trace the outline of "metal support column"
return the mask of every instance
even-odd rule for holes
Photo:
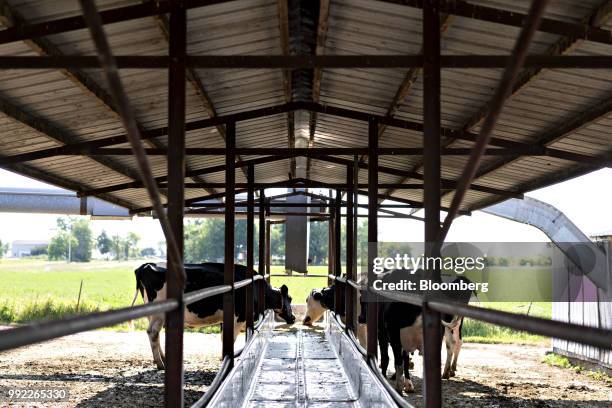
[[[234,255],[235,199],[235,122],[228,122],[226,125],[226,164],[225,181],[226,185],[225,210],[225,257],[224,284],[232,286],[232,290],[224,294],[223,299],[223,356],[231,359],[233,365],[234,351],[234,310],[235,304],[234,287]]]
[[[265,190],[260,188],[259,195],[259,242],[258,251],[259,249],[258,266],[259,274],[265,277],[266,253],[266,234],[265,211]],[[259,291],[258,314],[263,314],[266,308],[265,301],[265,284],[263,279],[259,283]]]
[[[333,206],[333,202],[331,189],[329,193],[330,201],[331,205],[329,210],[328,229],[328,286],[331,286],[333,283],[329,275],[334,274],[335,258],[335,251],[334,247],[335,245],[335,240],[334,236],[335,232],[335,228],[334,224],[335,220],[335,211]]]
[[[377,121],[371,118],[368,125],[369,154],[368,161],[368,272],[368,285],[371,287],[375,278],[373,267],[374,258],[377,257],[377,232],[378,189],[378,157],[377,153],[378,143],[378,131],[379,125]],[[367,324],[367,352],[369,358],[377,358],[377,348],[378,305],[375,294],[371,292],[368,297]]]
[[[441,176],[440,143],[440,39],[439,6],[438,0],[425,0],[423,6],[423,40],[424,62],[423,72],[424,90],[424,132],[423,136],[424,154],[424,196],[425,218],[425,255],[429,257],[436,257],[438,251],[435,244],[438,237],[440,226],[440,180]],[[441,333],[440,314],[428,308],[425,303],[423,310],[424,365],[423,382],[424,405],[429,408],[441,407]],[[440,280],[440,270],[435,268],[427,271],[430,279]]]
[[[346,278],[355,281],[355,277],[356,271],[354,263],[355,252],[354,249],[354,208],[354,194],[353,190],[354,180],[354,172],[353,165],[346,165],[347,173],[346,177],[348,188],[347,192],[346,217]],[[348,282],[345,286],[345,322],[346,330],[355,330],[354,319],[355,315],[354,292],[354,288]]]
[[[254,166],[249,164],[247,172],[248,183],[247,194],[247,261],[247,271],[246,278],[253,278],[254,268],[254,191],[253,187],[254,179]],[[254,315],[254,281],[246,287],[246,324],[247,336],[252,335],[254,324],[253,313]]]
[[[335,205],[333,209],[335,213],[334,234],[334,253],[335,251],[334,260],[334,275],[337,277],[341,276],[342,269],[341,264],[341,232],[342,218],[341,214],[342,200],[342,191],[337,188],[336,193]],[[336,312],[341,311],[341,290],[343,290],[340,282],[336,281],[334,284],[334,305]]]
[[[270,240],[271,234],[271,224],[269,220],[266,221],[265,240],[265,268],[266,274],[270,276],[271,270],[271,244]],[[268,276],[267,281],[270,282],[270,277]]]
[[[168,99],[168,122],[169,126],[167,158],[168,176],[168,218],[180,256],[178,261],[168,256],[167,287],[167,297],[177,299],[179,307],[166,313],[165,359],[165,407],[183,407],[183,352],[184,306],[182,301],[185,284],[185,280],[181,278],[182,270],[184,241],[183,232],[185,161],[185,114],[186,92],[186,68],[185,64],[186,46],[186,11],[182,1],[175,1],[175,7],[170,15],[169,53],[170,57]]]

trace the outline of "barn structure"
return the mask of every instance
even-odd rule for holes
[[[247,191],[248,236],[247,266],[254,271],[253,227],[256,209],[262,227],[275,198],[265,197],[266,188],[287,187],[301,193],[316,186],[335,190],[335,196],[325,204],[335,232],[346,219],[346,243],[334,234],[334,251],[346,244],[348,268],[343,276],[336,256],[329,272],[337,291],[346,290],[346,325],[331,319],[323,352],[341,356],[337,363],[350,368],[351,403],[408,406],[377,370],[377,302],[369,303],[367,350],[355,344],[355,294],[357,290],[354,248],[357,195],[368,196],[368,242],[377,243],[377,218],[388,200],[424,212],[426,255],[436,255],[455,217],[513,198],[523,198],[523,193],[611,165],[612,49],[612,2],[599,0],[528,1],[458,0],[254,0],[58,1],[2,0],[0,4],[0,115],[0,167],[127,208],[132,213],[157,215],[167,240],[169,259],[168,300],[63,320],[29,325],[2,332],[0,351],[157,313],[167,314],[165,406],[183,406],[183,307],[214,294],[224,293],[223,365],[209,392],[197,404],[234,405],[263,358],[257,350],[280,340],[267,329],[270,315],[261,309],[258,330],[254,330],[252,294],[266,276],[263,270],[243,281],[233,282],[235,194]],[[580,322],[559,322],[423,298],[404,297],[423,308],[424,360],[424,403],[428,408],[441,406],[440,352],[441,336],[440,313],[458,313],[471,318],[603,349],[611,348],[611,329],[587,327]],[[225,285],[184,295],[183,219],[186,214],[206,213],[208,205],[225,210]],[[240,355],[233,347],[234,289],[247,286],[248,342]],[[259,259],[265,259],[265,245],[259,245]],[[431,270],[431,278],[438,279],[440,270]]]

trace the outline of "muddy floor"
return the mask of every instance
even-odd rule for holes
[[[70,336],[53,341],[0,354],[0,387],[67,387],[70,400],[60,403],[23,404],[28,407],[107,407],[157,407],[163,404],[163,372],[156,370],[152,362],[147,336],[144,332],[121,333],[106,331],[95,331]],[[445,407],[612,407],[612,386],[571,371],[549,366],[540,362],[546,351],[543,347],[524,346],[465,344],[460,356],[457,377],[443,381]],[[185,333],[185,397],[187,405],[195,402],[208,388],[220,363],[220,335]],[[407,396],[408,401],[420,407],[422,386],[420,379],[421,357],[415,356],[414,383],[417,393]],[[7,401],[0,401],[0,406],[20,406],[15,404],[8,405]]]

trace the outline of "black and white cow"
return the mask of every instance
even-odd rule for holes
[[[153,263],[146,263],[135,270],[136,280],[136,293],[132,305],[140,292],[145,303],[166,299],[166,268]],[[223,295],[218,295],[197,301],[185,307],[185,325],[191,327],[200,327],[218,324],[223,322]],[[187,279],[185,291],[187,293],[205,288],[224,284],[224,264],[218,263],[204,263],[200,264],[188,264],[184,266]],[[266,307],[273,309],[275,313],[289,324],[293,324],[295,320],[291,306],[292,299],[289,295],[287,286],[283,285],[280,289],[273,288],[265,280],[265,303]],[[159,334],[164,324],[164,315],[149,316],[149,326],[147,331],[154,359],[158,369],[164,369],[164,354],[160,345]],[[234,339],[245,327],[246,321],[246,287],[236,289],[235,296]],[[235,282],[246,278],[247,267],[241,265],[235,265]],[[259,302],[259,291],[254,289],[255,311]]]
[[[336,312],[338,315],[343,317],[345,314],[345,294],[344,290],[340,291],[341,295],[340,304],[340,310],[336,311],[335,308],[335,285],[323,288],[314,288],[306,299],[306,314],[303,320],[303,324],[309,326],[322,318],[326,310],[330,310]]]
[[[417,350],[422,354],[423,340],[422,315],[422,307],[402,302],[380,302],[378,309],[378,331],[377,335],[381,353],[381,369],[384,376],[389,363],[388,348],[390,343],[394,356],[396,372],[394,386],[398,392],[414,392],[414,387],[410,379],[409,370],[409,354]],[[461,331],[463,320],[463,316],[443,314],[441,318],[441,323],[444,328],[443,336],[447,351],[445,366],[441,377],[447,379],[455,375],[458,355],[462,345]],[[404,271],[392,271],[379,276],[383,282],[396,282],[407,277]],[[456,291],[451,294],[453,301],[468,304],[471,295],[471,291]],[[362,302],[362,312],[359,317],[360,322],[365,322],[367,318],[367,305]],[[465,277],[457,277],[452,282],[467,281]],[[418,280],[423,276],[417,273],[411,279]]]

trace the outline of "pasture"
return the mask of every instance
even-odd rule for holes
[[[0,323],[24,323],[32,321],[53,319],[77,313],[77,302],[81,280],[83,285],[78,313],[107,310],[129,306],[132,300],[135,289],[134,269],[144,261],[117,262],[113,261],[96,261],[88,263],[78,263],[52,262],[40,260],[1,260],[0,268]],[[490,343],[517,343],[522,344],[547,343],[548,339],[542,337],[492,325],[485,323],[466,319],[464,326],[464,339],[469,342]],[[271,284],[277,287],[285,283],[289,288],[294,304],[304,304],[311,288],[327,286],[327,277],[306,277],[295,275],[283,277],[271,277]],[[542,317],[551,318],[551,304],[544,302],[530,304],[518,302],[481,302],[480,306]],[[327,274],[327,266],[311,266],[310,274],[323,275]],[[135,323],[135,328],[142,330],[146,328],[146,320],[141,319]],[[279,274],[283,272],[283,266],[272,266],[272,274]],[[109,329],[116,330],[127,330],[129,326],[125,323]],[[205,332],[218,332],[217,326],[204,329]],[[138,298],[137,305],[142,301]]]

